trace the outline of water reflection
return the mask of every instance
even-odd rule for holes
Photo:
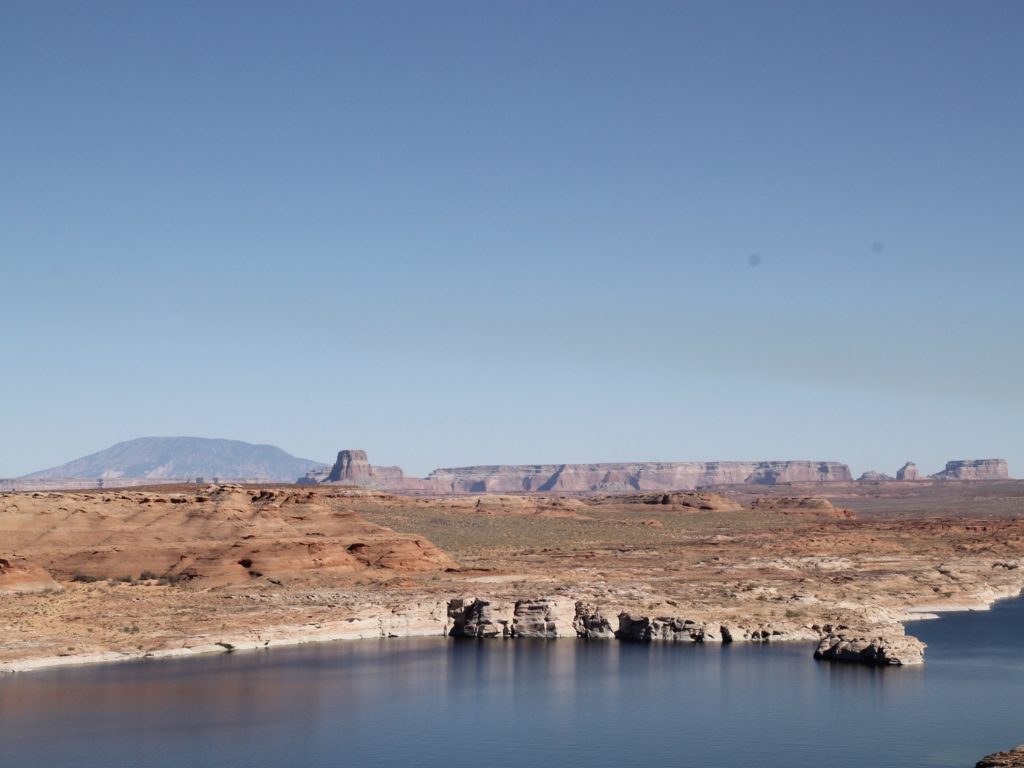
[[[921,633],[930,646],[925,668],[884,670],[812,662],[808,645],[755,646],[631,645],[616,642],[392,640],[339,643],[193,659],[65,669],[0,679],[0,764],[5,768],[144,765],[154,768],[188,765],[221,767],[379,765],[447,766],[466,759],[494,766],[518,766],[525,762],[615,767],[640,761],[676,766],[928,766],[968,766],[984,752],[1022,740],[1024,673],[1020,666],[992,667],[993,661],[1017,652],[1014,639],[1024,627],[1024,610],[998,610],[986,616],[995,623],[979,636],[987,640],[977,647],[958,644],[957,622],[930,622]]]

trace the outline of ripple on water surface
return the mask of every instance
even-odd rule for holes
[[[687,767],[786,766],[968,768],[983,754],[1024,741],[1024,670],[1018,638],[1024,635],[1024,600],[1017,599],[986,613],[953,614],[908,628],[930,644],[924,668],[873,669],[813,662],[808,644],[708,647],[566,641],[451,641],[438,638],[348,642],[174,661],[142,662],[49,671],[0,678],[0,767],[17,768],[183,767],[266,768],[411,765],[447,767],[468,761],[495,767],[531,764],[596,767],[647,764]]]

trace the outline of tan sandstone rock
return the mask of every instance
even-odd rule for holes
[[[835,507],[830,500],[818,497],[762,497],[754,500],[750,508],[755,511],[764,511],[768,510],[780,512],[784,514],[798,514],[803,513],[820,515],[845,519],[852,519],[856,516],[849,510]]]
[[[870,636],[859,632],[842,629],[837,629],[828,633],[820,642],[814,654],[815,659],[830,661],[857,663],[875,666],[903,666],[923,663],[925,644],[913,636],[892,632],[882,635]]]
[[[1020,745],[1009,750],[988,755],[976,763],[976,768],[1024,768],[1024,745]]]
[[[897,471],[896,478],[900,481],[915,481],[920,479],[919,471],[915,463],[911,462],[907,462]]]

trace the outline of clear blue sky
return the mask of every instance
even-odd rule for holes
[[[297,455],[329,461],[340,447],[365,447],[376,464],[400,464],[413,473],[468,463],[777,458],[833,459],[892,473],[907,458],[934,472],[949,458],[1006,457],[1013,475],[1024,476],[1024,85],[1024,2],[350,2],[47,2],[3,0],[0,4],[0,328],[0,478],[43,468],[139,435],[195,435],[274,443]]]

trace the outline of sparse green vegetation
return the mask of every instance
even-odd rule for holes
[[[77,573],[72,576],[71,582],[89,583],[96,582],[105,580],[106,577],[94,576],[81,573]]]

